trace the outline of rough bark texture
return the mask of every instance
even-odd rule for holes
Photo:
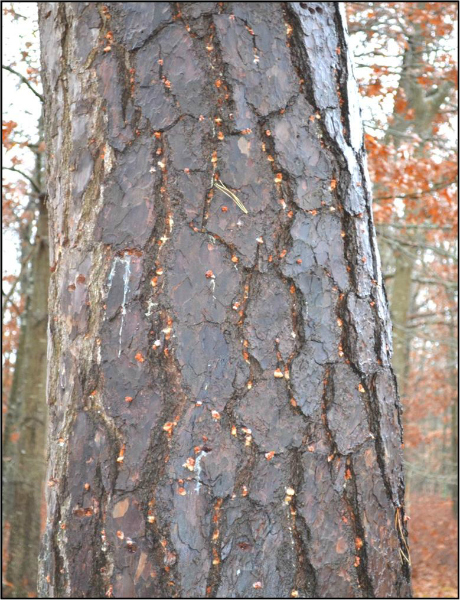
[[[42,596],[86,597],[273,598],[292,597],[406,597],[410,594],[404,521],[400,410],[390,362],[390,327],[375,241],[356,92],[349,61],[342,15],[336,3],[74,3],[39,3],[45,90],[52,253],[49,392],[51,418],[48,517],[41,566]],[[247,207],[247,214],[212,184],[220,179]]]
[[[45,451],[47,426],[46,389],[47,334],[47,306],[49,273],[48,214],[43,196],[38,202],[40,211],[37,226],[37,231],[30,259],[31,266],[23,282],[22,290],[27,299],[25,309],[21,316],[22,324],[12,387],[8,402],[3,441],[2,467],[3,579],[3,597],[25,598],[35,596],[37,587],[37,557],[39,552],[44,496],[43,489],[46,471]]]

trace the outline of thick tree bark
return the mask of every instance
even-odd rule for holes
[[[335,3],[75,3],[39,3],[45,95],[52,250],[51,316],[48,399],[51,413],[48,515],[41,565],[41,595],[71,597],[373,597],[409,597],[408,553],[404,520],[400,411],[390,360],[390,327],[374,235],[360,121],[341,12]],[[220,189],[219,180],[235,193],[247,213]]]
[[[11,392],[8,401],[8,410],[5,421],[2,462],[2,508],[4,575],[2,588],[4,597],[35,597],[37,588],[37,559],[39,551],[44,497],[43,491],[46,469],[45,452],[47,424],[46,391],[47,327],[47,307],[49,272],[48,215],[43,194],[39,202],[39,216],[33,250],[27,250],[31,265],[22,283],[22,290],[26,297],[26,307],[21,317],[22,323]]]

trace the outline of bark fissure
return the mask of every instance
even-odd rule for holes
[[[297,511],[297,502],[294,495],[289,507],[292,521],[292,526],[296,549],[297,560],[296,564],[295,587],[294,589],[298,592],[300,597],[313,598],[318,597],[316,586],[316,573],[309,556],[309,540],[312,536],[304,518]],[[293,485],[295,489],[301,489],[304,482],[304,478],[300,451],[295,449],[291,451],[292,460],[291,464]]]
[[[358,493],[355,482],[356,476],[353,469],[353,459],[350,455],[347,459],[347,463],[351,476],[347,484],[347,488],[345,493],[345,497],[348,504],[354,534],[354,540],[356,552],[355,565],[357,570],[359,583],[362,590],[367,590],[370,598],[375,597],[372,582],[369,576],[368,569],[367,545],[365,533],[361,520],[361,515],[358,502]]]

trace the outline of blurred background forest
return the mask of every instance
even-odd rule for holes
[[[458,457],[458,302],[457,108],[458,78],[457,66],[458,4],[454,2],[347,2],[346,6],[357,79],[360,85],[369,169],[374,188],[374,214],[385,282],[393,320],[393,359],[404,409],[406,482],[414,597],[457,597]],[[43,490],[45,483],[46,296],[49,273],[41,121],[41,87],[39,75],[39,45],[35,2],[3,3],[4,42],[2,72],[4,85],[2,194],[4,254],[2,281],[2,303],[3,520],[3,592],[6,597],[34,597],[37,545],[43,523]]]

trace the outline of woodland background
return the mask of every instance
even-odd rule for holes
[[[458,4],[454,2],[347,2],[346,6],[355,60],[355,71],[360,85],[369,169],[374,188],[374,213],[385,282],[393,319],[394,362],[404,409],[406,483],[414,596],[419,597],[457,597],[458,463],[458,300],[457,111],[458,75],[457,66]],[[14,377],[21,337],[28,319],[36,317],[37,299],[46,295],[48,267],[40,268],[40,257],[46,256],[46,233],[40,231],[44,221],[42,162],[44,147],[40,128],[41,86],[39,75],[39,44],[35,3],[3,3],[4,47],[3,57],[4,109],[2,125],[3,160],[2,189],[4,256],[2,279],[3,326],[2,331],[2,397],[4,461],[9,459],[24,432],[13,422],[16,383]],[[8,563],[9,522],[3,523],[3,567]]]

